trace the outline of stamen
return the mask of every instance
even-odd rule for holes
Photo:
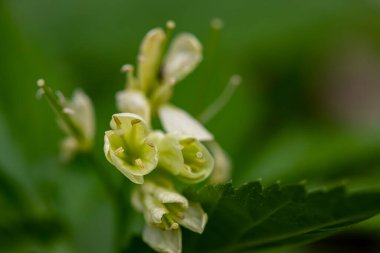
[[[58,117],[64,122],[69,130],[72,134],[77,140],[81,140],[84,138],[82,133],[80,129],[76,126],[71,117],[65,112],[65,108],[63,107],[62,102],[57,95],[55,95],[51,88],[47,86],[45,80],[40,78],[37,82],[37,86],[44,92],[39,92],[43,94],[44,94],[53,110],[57,113]]]
[[[61,104],[62,103],[63,104],[66,100],[66,99],[61,91],[57,90],[56,92],[55,90],[55,93],[58,98]]]
[[[184,219],[184,210],[182,210],[186,207],[182,207],[182,208],[176,205],[172,204],[168,204],[167,203],[166,208],[171,212],[169,213],[175,216],[180,219]]]
[[[106,131],[105,133],[107,137],[110,137],[115,134],[113,131]]]
[[[199,118],[202,123],[204,124],[208,122],[211,119],[218,113],[219,113],[224,106],[228,103],[235,91],[238,86],[240,85],[241,81],[241,77],[238,75],[232,75],[227,85],[220,96],[201,114]]]
[[[190,166],[186,164],[185,163],[184,168],[185,170],[189,172],[192,172],[192,170],[191,166]]]
[[[126,89],[128,85],[132,87],[135,85],[134,74],[134,69],[133,65],[129,64],[122,65],[121,72],[126,74],[126,79],[127,83],[126,84]]]
[[[172,224],[170,228],[172,230],[174,230],[179,228],[179,224],[175,222],[173,223]]]
[[[120,119],[116,116],[112,116],[113,119],[117,126],[118,127],[120,127],[122,123],[121,123]]]
[[[150,147],[153,148],[155,148],[155,145],[151,142],[147,140],[146,139],[144,143]]]
[[[46,84],[45,80],[44,79],[41,79],[37,80],[37,86],[41,88],[45,86]]]
[[[135,160],[136,165],[140,167],[141,169],[145,169],[145,167],[143,161],[139,158]]]
[[[170,230],[178,229],[179,228],[179,224],[173,220],[170,216],[171,215],[166,214],[165,216],[164,214],[163,220],[162,220],[164,224],[165,228],[165,229]]]
[[[117,148],[114,152],[116,156],[117,155],[124,153],[125,151],[123,147],[121,147]]]
[[[44,90],[40,88],[41,89],[38,89],[36,94],[36,98],[39,99],[43,96],[44,92]]]
[[[133,65],[129,64],[126,64],[121,67],[121,72],[123,73],[127,73],[133,71],[134,69]]]
[[[186,138],[188,139],[184,139],[180,141],[180,144],[190,145],[191,144],[197,139],[194,138]]]
[[[75,111],[73,109],[69,108],[64,108],[63,111],[65,113],[71,115],[75,114]]]
[[[216,30],[220,30],[222,29],[224,24],[223,25],[223,21],[219,18],[214,18],[213,20],[212,18],[210,25],[212,29]]]
[[[176,25],[174,21],[170,20],[168,20],[166,24],[166,28],[169,30],[173,30],[174,29]]]
[[[132,127],[133,126],[141,122],[141,120],[137,119],[133,119],[131,122]]]

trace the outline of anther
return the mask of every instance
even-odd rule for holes
[[[136,165],[140,167],[142,169],[146,168],[145,167],[143,161],[139,158],[135,160]]]
[[[122,124],[120,120],[117,116],[112,116],[113,119],[117,126],[120,126]]]
[[[110,137],[115,134],[113,131],[106,131],[105,133],[107,137]]]
[[[123,147],[121,147],[117,148],[114,152],[116,156],[117,155],[124,153],[125,151]]]
[[[145,144],[152,148],[154,148],[155,147],[153,143],[147,140],[145,140]]]
[[[121,72],[124,73],[132,72],[134,69],[133,65],[129,64],[126,64],[121,67]]]
[[[38,88],[36,95],[37,99],[39,99],[43,96],[44,92],[44,91],[41,87],[39,90]]]
[[[174,21],[170,20],[168,21],[167,21],[166,25],[167,29],[173,30],[174,29],[176,25]]]
[[[224,24],[223,25],[223,21],[219,18],[214,18],[213,20],[212,18],[210,25],[212,28],[213,29],[218,30],[222,29]]]
[[[75,114],[75,111],[73,109],[69,108],[64,108],[63,111],[66,115],[67,114],[71,115]]]
[[[141,122],[142,121],[138,119],[134,119],[132,120],[131,121],[131,125],[133,126]]]
[[[37,86],[41,88],[45,86],[46,84],[44,79],[39,79],[37,82]]]

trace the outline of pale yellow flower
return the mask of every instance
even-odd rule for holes
[[[149,130],[144,120],[140,116],[129,113],[121,113],[119,114],[114,114],[110,123],[112,130],[106,131],[104,139],[104,152],[107,159],[113,165],[129,179],[136,184],[141,184],[145,181],[143,177],[151,172],[156,168],[158,161],[158,154],[157,147],[147,138],[148,136]]]

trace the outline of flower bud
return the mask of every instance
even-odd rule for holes
[[[108,161],[118,169],[128,178],[133,182],[137,184],[142,184],[144,181],[143,176],[148,174],[157,167],[158,159],[158,154],[157,147],[147,138],[148,134],[148,129],[144,120],[138,115],[130,113],[122,113],[118,114],[114,114],[110,123],[112,130],[106,131],[104,139],[105,140],[104,149],[105,155]]]
[[[202,59],[202,45],[194,35],[188,33],[184,33],[176,37],[172,43],[167,54],[163,67],[163,73],[164,83],[177,82],[183,79],[187,75],[192,72]]]
[[[157,86],[157,79],[159,72],[162,57],[163,53],[166,36],[164,31],[160,28],[156,28],[148,32],[143,41],[140,48],[140,52],[138,58],[139,63],[138,66],[138,74],[139,84],[142,91],[148,94]]]

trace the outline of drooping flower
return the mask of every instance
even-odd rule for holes
[[[147,181],[135,190],[132,197],[132,203],[136,210],[143,213],[147,223],[143,232],[143,239],[147,244],[158,252],[179,253],[182,251],[182,238],[180,225],[196,233],[202,233],[207,222],[207,215],[203,210],[199,203],[191,202],[187,200],[184,196],[175,191],[174,187],[167,181],[162,179],[157,181]]]
[[[61,155],[64,160],[69,160],[76,152],[81,151],[85,151],[89,150],[92,146],[95,133],[95,119],[93,107],[90,99],[84,92],[80,90],[76,90],[73,95],[72,99],[70,100],[65,99],[63,96],[60,96],[61,102],[64,108],[64,112],[67,113],[81,134],[80,133],[81,138],[76,138],[71,132],[67,126],[63,121],[60,121],[63,129],[65,130],[68,135],[63,141],[61,147]]]
[[[75,91],[71,100],[66,99],[62,93],[58,92],[56,96],[49,87],[47,87],[44,80],[41,79],[37,81],[41,92],[45,95],[53,109],[54,109],[58,116],[58,122],[60,126],[67,135],[67,137],[61,142],[61,158],[65,161],[70,160],[76,153],[89,151],[92,147],[95,133],[95,119],[93,106],[90,99],[83,91],[79,90]]]
[[[158,161],[158,154],[157,147],[147,138],[149,131],[145,121],[138,115],[130,113],[122,113],[118,114],[114,114],[110,123],[112,130],[106,131],[104,139],[104,152],[108,161],[112,164],[129,179],[136,184],[141,184],[145,181],[143,177],[151,172],[156,168]]]

